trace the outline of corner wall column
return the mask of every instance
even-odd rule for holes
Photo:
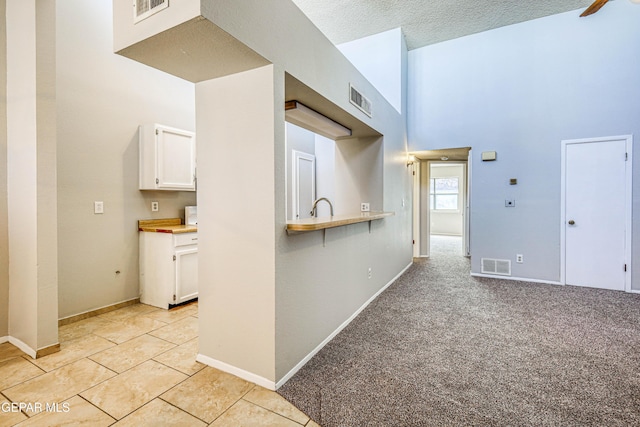
[[[199,353],[198,360],[268,388],[275,388],[275,290],[276,284],[275,261],[275,143],[275,88],[274,65],[263,67],[196,84],[196,119],[198,162],[199,298]]]
[[[6,2],[7,79],[7,199],[8,207],[9,287],[9,340],[34,358],[39,351],[56,350],[58,344],[57,221],[56,136],[56,107],[55,93],[56,85],[55,0],[23,0]]]

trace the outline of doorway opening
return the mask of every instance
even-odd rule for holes
[[[470,256],[470,211],[469,207],[470,191],[470,147],[425,151],[411,153],[415,159],[413,164],[414,190],[413,199],[414,213],[414,257],[427,257],[438,254]]]

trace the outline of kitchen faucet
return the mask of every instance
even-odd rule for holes
[[[313,217],[317,217],[317,206],[318,202],[322,201],[326,201],[329,205],[330,209],[330,216],[333,216],[333,207],[331,203],[327,198],[323,197],[319,198],[313,202],[312,211],[311,209],[310,215]]]

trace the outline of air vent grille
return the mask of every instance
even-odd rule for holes
[[[134,24],[168,7],[169,0],[134,0]]]
[[[356,89],[350,84],[350,102],[363,112],[370,117],[372,116],[372,106],[370,101]]]
[[[492,259],[482,258],[481,261],[481,273],[511,276],[511,261],[509,260]]]

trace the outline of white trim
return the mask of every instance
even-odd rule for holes
[[[465,210],[463,214],[463,240],[464,238],[463,247],[464,254],[467,258],[471,256],[471,251],[470,247],[471,241],[470,234],[471,230],[470,226],[471,216],[470,210],[471,198],[472,184],[471,180],[472,166],[472,149],[469,149],[465,172],[466,176],[465,201]]]
[[[640,290],[633,290],[633,289],[629,291],[629,293],[640,294]]]
[[[410,168],[413,174],[412,179],[413,193],[412,208],[413,238],[413,257],[420,257],[420,235],[421,231],[420,222],[421,202],[420,198],[421,184],[420,186],[421,168],[421,164],[420,160],[416,158]]]
[[[490,278],[497,279],[515,281],[529,282],[536,283],[556,285],[561,285],[564,284],[558,281],[555,281],[536,279],[517,277],[509,276],[495,275],[479,273],[471,273],[471,276],[476,277]]]
[[[9,342],[9,336],[3,336],[5,337],[0,337],[0,344],[4,343]]]
[[[566,147],[570,144],[615,141],[625,140],[627,158],[627,163],[625,169],[626,188],[625,203],[625,262],[627,269],[625,276],[625,292],[632,292],[631,286],[632,282],[633,259],[631,255],[632,243],[632,221],[633,185],[633,135],[621,135],[617,136],[566,140],[561,140],[561,207],[560,222],[561,237],[560,241],[561,245],[561,260],[560,267],[561,271],[560,284],[566,284],[566,218],[566,152]]]
[[[250,372],[210,357],[201,354],[197,354],[196,361],[220,370],[226,372],[270,390],[274,391],[276,390],[276,386],[275,382]]]
[[[407,271],[408,268],[412,266],[413,262],[411,262],[399,273],[369,299],[334,331],[314,349],[297,364],[281,379],[276,384],[276,390],[280,388],[283,385],[294,375],[314,356],[347,326],[372,302],[385,290]]]
[[[431,220],[430,197],[430,190],[431,168],[434,161],[428,160],[426,163],[425,173],[426,171],[426,177],[421,177],[421,186],[424,181],[426,184],[426,197],[423,198],[424,203],[422,205],[420,214],[425,213],[425,227],[421,232],[423,236],[426,236],[426,244],[424,244],[425,251],[422,250],[423,245],[421,242],[421,248],[420,252],[423,257],[430,258],[431,248]],[[425,193],[425,189],[421,187],[421,196]],[[421,216],[420,220],[422,220]]]
[[[8,342],[20,349],[23,352],[28,355],[33,359],[36,359],[36,350],[34,350],[29,346],[20,340],[14,337],[10,336],[8,338]]]
[[[300,165],[299,161],[303,160],[311,162],[312,172],[312,182],[311,182],[312,198],[311,203],[316,199],[316,164],[315,155],[292,149],[292,174],[291,181],[292,189],[291,193],[292,199],[292,219],[295,220],[299,219],[300,201],[298,198],[298,193],[300,177]]]

